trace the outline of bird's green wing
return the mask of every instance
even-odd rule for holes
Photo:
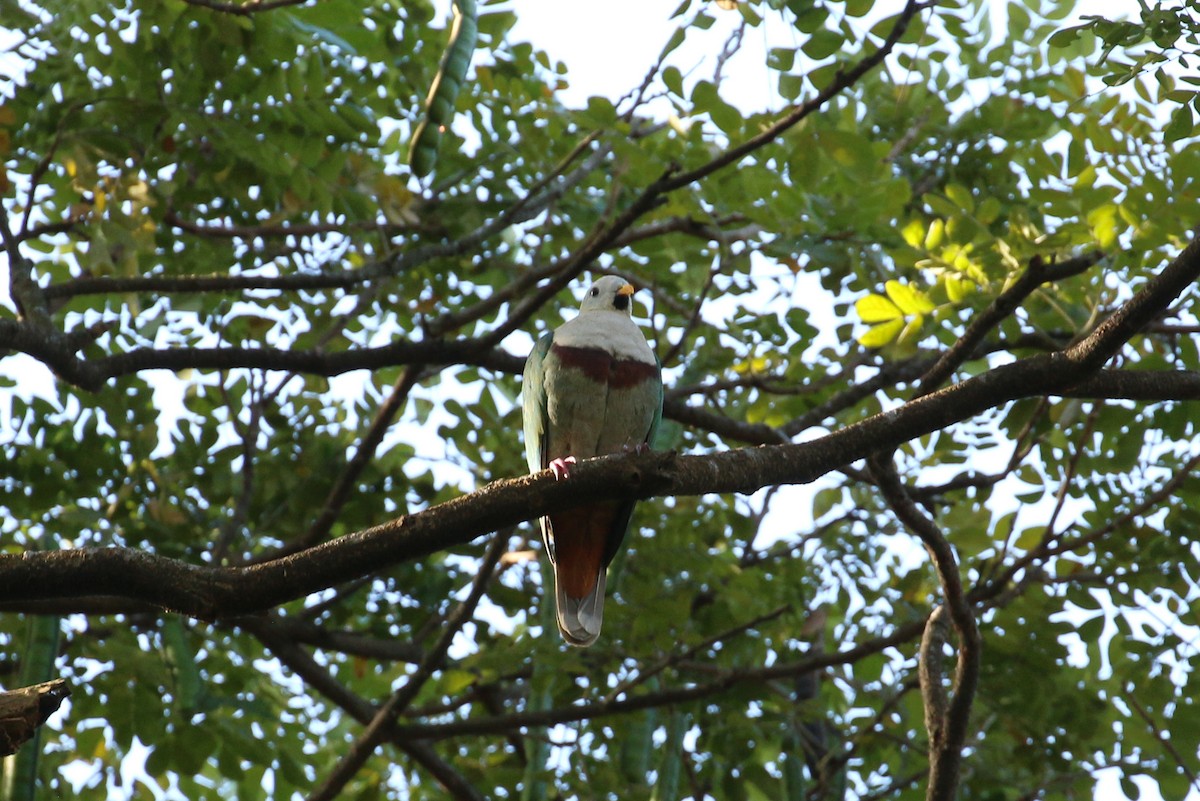
[[[546,468],[547,460],[545,451],[547,443],[548,408],[545,386],[545,360],[552,344],[553,334],[547,333],[538,339],[526,362],[523,374],[522,388],[523,426],[527,461],[530,472],[536,472]]]
[[[658,377],[656,390],[657,394],[657,399],[655,405],[655,413],[648,433],[645,441],[649,447],[654,448],[656,436],[662,419],[664,399],[664,389],[661,375],[662,369],[661,360],[655,352],[655,359],[658,370]]]

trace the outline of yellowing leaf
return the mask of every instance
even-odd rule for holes
[[[871,294],[857,300],[854,307],[860,319],[866,323],[873,323],[894,320],[902,317],[903,313],[895,304],[886,297],[875,294]]]
[[[692,124],[692,120],[685,121],[673,113],[668,116],[668,122],[672,129],[681,135],[686,135]]]
[[[890,321],[881,323],[872,327],[858,338],[858,342],[863,346],[869,348],[877,348],[891,343],[899,332],[904,326],[904,319],[898,318]]]
[[[765,357],[757,356],[733,365],[733,370],[740,375],[755,374],[766,372],[770,366],[769,360]]]
[[[954,275],[944,275],[944,283],[948,298],[954,303],[960,303],[971,290],[973,286],[971,282]]]
[[[925,225],[918,219],[914,219],[905,225],[901,232],[902,236],[907,244],[912,247],[920,247],[925,239]]]
[[[1117,236],[1117,207],[1113,204],[1107,204],[1093,210],[1088,214],[1087,219],[1098,245],[1102,250],[1111,248],[1116,244]]]
[[[932,312],[935,307],[933,303],[924,292],[910,285],[891,280],[886,283],[885,288],[888,296],[895,305],[906,315],[915,314],[923,314]]]
[[[922,329],[924,322],[924,316],[919,314],[908,321],[903,330],[897,339],[898,344],[905,345],[915,345],[920,338]]]
[[[924,238],[924,247],[929,250],[937,248],[944,240],[945,228],[945,222],[941,219],[935,219],[930,223],[928,231]]]

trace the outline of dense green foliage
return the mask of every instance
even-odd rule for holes
[[[885,60],[787,128],[769,128],[879,48],[898,22],[862,1],[682,3],[678,30],[642,91],[568,107],[566,68],[509,35],[515,12],[481,2],[471,70],[447,48],[447,4],[390,0],[226,3],[209,0],[17,0],[0,4],[11,59],[0,82],[0,155],[11,295],[0,318],[0,554],[119,546],[213,568],[265,563],[523,474],[517,357],[575,306],[586,272],[617,271],[639,281],[643,321],[667,370],[668,408],[658,448],[697,454],[816,438],[912,400],[916,381],[1026,268],[1103,252],[1098,264],[1034,289],[991,328],[948,383],[1081,340],[1184,248],[1197,224],[1200,151],[1191,145],[1197,25],[1187,12],[1148,8],[1140,21],[1072,20],[1068,3],[1028,0],[990,11],[949,1],[919,12]],[[942,582],[857,455],[806,491],[684,495],[643,500],[611,578],[604,634],[590,650],[564,648],[548,619],[533,525],[501,529],[503,552],[476,605],[463,607],[493,536],[403,560],[267,610],[206,620],[157,607],[143,587],[65,594],[0,600],[0,683],[68,677],[74,694],[26,761],[47,797],[130,798],[154,784],[169,798],[303,798],[332,774],[376,705],[409,686],[396,731],[344,786],[345,798],[623,798],[921,798],[930,759],[916,659],[926,619],[943,598]],[[1199,771],[1200,717],[1191,676],[1200,494],[1193,389],[1132,398],[1046,395],[1015,388],[984,414],[955,416],[896,452],[900,477],[953,546],[984,643],[959,795],[991,799],[1089,797],[1102,771],[1132,798],[1143,785],[1182,799]],[[1108,367],[1190,376],[1200,368],[1189,293],[1130,340]],[[407,156],[431,87],[449,64],[458,95],[425,180],[413,176]],[[738,26],[784,33],[762,61],[687,62],[692,40],[715,45]],[[748,109],[738,100],[737,69],[778,89],[772,109]],[[753,139],[757,145],[723,167],[721,153]],[[692,170],[697,180],[660,192],[661,182]],[[145,756],[133,786],[120,777]]]

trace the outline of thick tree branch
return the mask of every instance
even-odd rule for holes
[[[373,277],[362,268],[350,270],[336,270],[272,276],[268,275],[247,275],[139,276],[131,277],[83,276],[46,287],[43,291],[48,300],[98,294],[151,293],[157,294],[235,292],[263,290],[289,291],[346,288],[365,283]]]
[[[940,651],[945,639],[941,631],[943,624],[939,609],[929,616],[922,642],[922,655],[927,661],[921,667],[921,684],[931,751],[927,801],[954,801],[958,784],[962,753],[968,729],[970,712],[978,682],[981,659],[982,642],[973,611],[963,589],[957,561],[949,543],[933,521],[920,510],[908,494],[899,477],[892,456],[888,454],[871,459],[871,468],[885,500],[908,530],[920,539],[930,554],[943,591],[944,603],[959,639],[958,658],[952,699],[946,703],[940,670]]]
[[[188,4],[220,12],[243,16],[247,16],[289,6],[302,5],[312,2],[320,2],[320,0],[244,0],[244,2],[227,2],[223,0],[185,0]]]
[[[769,485],[807,483],[829,472],[1019,398],[1076,392],[1137,330],[1168,306],[1200,275],[1200,240],[1196,240],[1087,338],[1064,351],[1038,355],[996,368],[810,442],[775,445],[695,456],[653,453],[608,457],[582,463],[569,481],[555,482],[549,472],[491,483],[475,493],[259,566],[225,568],[190,565],[173,559],[129,549],[92,549],[0,556],[0,602],[77,595],[114,595],[146,601],[204,619],[259,611],[375,571],[389,565],[469,541],[485,533],[590,500],[729,492],[749,493]]]
[[[20,243],[10,225],[7,209],[0,203],[0,238],[7,256],[9,279],[9,293],[26,325],[45,337],[45,332],[52,330],[50,326],[50,316],[45,295],[34,279],[31,266],[21,252]]]
[[[206,619],[256,612],[365,575],[391,565],[471,541],[482,534],[588,500],[751,491],[776,484],[805,483],[849,463],[939,429],[1019,397],[1053,394],[1076,384],[1063,357],[1051,353],[1004,366],[810,442],[729,451],[703,456],[679,456],[663,453],[621,455],[582,462],[569,481],[554,481],[549,472],[493,482],[472,494],[267,563],[245,567],[198,566],[134,549],[110,548],[0,555],[0,602],[85,595],[111,595],[144,601]]]
[[[944,655],[943,650],[949,639],[950,622],[946,613],[948,607],[944,603],[934,608],[927,620],[921,641],[918,669],[926,730],[932,748],[946,740],[946,724],[949,708],[949,696],[943,683],[945,678]]]
[[[0,347],[27,353],[46,364],[61,378],[85,390],[98,391],[109,379],[153,369],[181,370],[190,369],[224,370],[241,369],[272,370],[331,376],[361,369],[372,369],[409,364],[445,365],[468,364],[508,373],[519,373],[524,360],[503,351],[481,346],[478,340],[398,342],[379,347],[340,352],[327,352],[323,350],[297,351],[269,348],[245,347],[185,348],[170,349],[140,348],[111,356],[88,359],[75,355],[79,347],[71,337],[47,337],[13,320],[0,320]]]

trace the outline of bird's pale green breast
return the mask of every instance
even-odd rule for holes
[[[582,459],[621,451],[647,442],[660,412],[662,391],[658,365],[627,359],[619,359],[601,348],[566,347],[553,343],[544,361],[544,382],[546,398],[547,441],[543,453],[546,460],[569,456]]]

